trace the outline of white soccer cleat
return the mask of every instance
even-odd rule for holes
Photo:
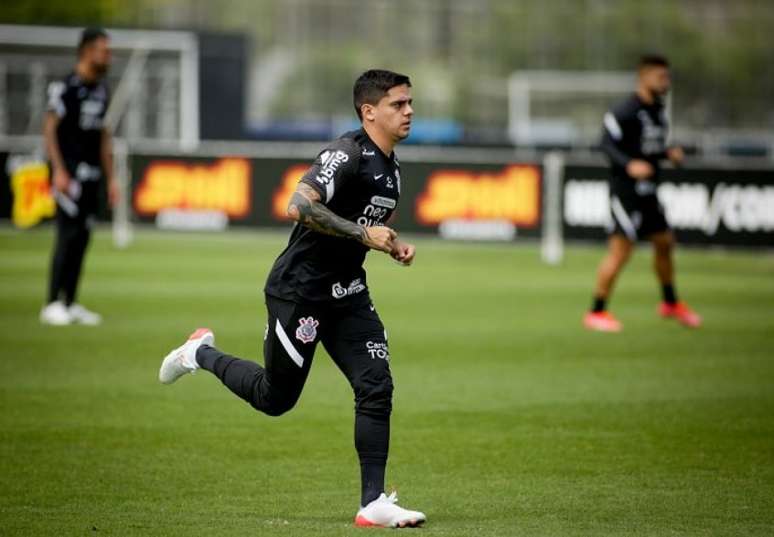
[[[40,322],[43,324],[58,326],[68,325],[72,323],[73,319],[67,307],[60,301],[55,301],[43,307],[40,313]]]
[[[73,321],[84,325],[95,326],[101,324],[103,318],[97,313],[89,310],[77,303],[74,303],[67,309]]]
[[[397,497],[396,492],[392,492],[388,497],[383,492],[378,498],[359,510],[355,519],[355,526],[362,527],[384,527],[395,528],[418,527],[426,521],[426,515],[420,512],[404,509],[397,505]]]
[[[199,347],[204,344],[210,345],[214,345],[214,334],[210,329],[204,328],[200,328],[193,332],[187,341],[181,346],[170,352],[163,360],[159,372],[159,381],[164,384],[170,384],[174,382],[182,376],[188,373],[193,373],[200,367],[196,361],[196,353]]]

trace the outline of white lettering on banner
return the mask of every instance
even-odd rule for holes
[[[664,208],[668,222],[674,229],[697,230],[711,236],[716,234],[721,224],[730,232],[774,232],[774,186],[768,185],[732,184],[718,183],[712,191],[708,185],[701,183],[678,183],[664,182],[658,186],[658,197]],[[566,182],[564,190],[564,219],[569,226],[606,227],[609,221],[609,194],[607,181],[571,179]]]
[[[564,198],[564,217],[567,224],[573,226],[596,227],[607,227],[610,221],[609,196],[609,189],[607,180],[568,180],[565,185]]]
[[[443,239],[454,240],[466,240],[509,241],[514,240],[517,234],[517,228],[513,223],[507,220],[478,220],[448,219],[441,222],[438,229],[440,235]]]
[[[669,222],[672,227],[678,229],[702,229],[706,215],[709,202],[709,191],[706,185],[695,183],[685,183],[679,184],[665,183],[659,186],[658,195],[663,206]]]

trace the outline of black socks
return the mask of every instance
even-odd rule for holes
[[[673,284],[663,284],[662,287],[662,294],[664,302],[668,304],[673,304],[677,303],[677,299]]]
[[[605,311],[606,307],[606,299],[601,297],[595,296],[593,302],[592,308],[591,312],[597,313]]]

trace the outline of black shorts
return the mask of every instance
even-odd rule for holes
[[[393,386],[389,363],[390,358],[386,331],[370,300],[357,305],[343,307],[329,304],[301,304],[280,299],[267,295],[268,322],[264,338],[264,358],[268,384],[275,394],[281,394],[284,406],[292,406],[300,395],[309,372],[317,344],[321,343],[333,360],[349,381],[355,392],[356,408],[363,411],[375,410],[390,413]]]
[[[610,235],[619,234],[631,241],[647,238],[651,235],[666,231],[670,229],[665,217],[663,208],[655,195],[620,197],[614,194],[610,197],[610,207],[611,219],[607,230]]]

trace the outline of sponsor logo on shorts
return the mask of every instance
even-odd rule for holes
[[[303,343],[309,343],[314,341],[317,335],[317,329],[319,322],[310,316],[305,318],[303,317],[299,319],[299,325],[296,331],[296,338]]]
[[[362,292],[367,287],[362,282],[360,278],[357,278],[350,283],[345,289],[340,282],[337,282],[332,285],[332,296],[337,299],[339,299]]]
[[[366,344],[366,349],[372,360],[373,359],[380,359],[384,360],[389,361],[390,358],[388,350],[388,346],[386,342],[375,341],[368,341]]]

